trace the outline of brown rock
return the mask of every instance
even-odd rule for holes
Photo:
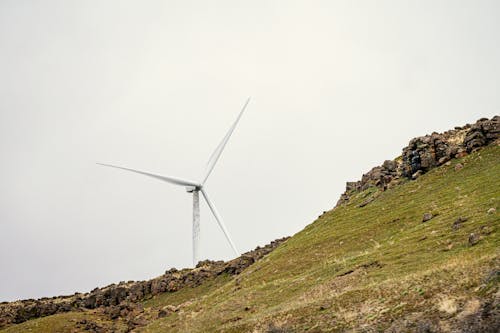
[[[423,215],[422,222],[424,223],[430,220],[434,217],[431,213],[424,213]]]

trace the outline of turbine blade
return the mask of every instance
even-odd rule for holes
[[[239,253],[230,237],[228,232],[222,220],[215,207],[210,200],[204,188],[201,188],[201,191],[205,199],[217,222],[219,226],[223,232],[230,245],[237,256],[239,255]]]
[[[98,165],[125,170],[128,171],[140,174],[164,181],[170,183],[183,186],[193,186],[198,187],[201,185],[196,182],[179,178],[168,176],[164,176],[150,173],[119,166],[111,165],[109,164],[97,163]]]
[[[210,157],[209,161],[208,161],[206,169],[205,174],[201,183],[203,185],[206,181],[214,168],[226,145],[230,138],[240,119],[242,115],[250,101],[250,96],[246,101],[238,116],[236,120],[217,147]]]

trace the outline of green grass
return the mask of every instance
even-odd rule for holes
[[[372,188],[354,196],[348,204],[329,211],[237,277],[222,276],[195,288],[187,288],[175,293],[160,295],[143,303],[150,314],[150,324],[136,331],[143,332],[268,332],[273,327],[275,331],[320,332],[343,331],[349,327],[358,331],[368,328],[383,331],[394,321],[412,315],[443,320],[454,320],[468,303],[480,298],[491,297],[498,289],[498,278],[484,286],[484,278],[494,269],[498,269],[498,252],[500,248],[498,213],[488,214],[487,210],[493,207],[499,210],[500,146],[490,146],[478,152],[431,171],[414,181],[407,181],[385,192]],[[178,311],[160,319],[155,316],[157,310],[168,304],[179,306]],[[24,332],[35,320],[9,328],[9,332]],[[472,232],[481,236],[480,241],[474,246],[469,246],[468,237]],[[451,228],[457,217],[466,217],[467,221],[456,231]],[[422,215],[429,211],[436,217],[422,224]],[[375,200],[361,209],[357,205],[374,195]],[[456,163],[462,163],[465,167],[458,171],[453,168]],[[59,316],[57,321],[67,321],[66,317]],[[53,316],[36,321],[52,320]]]
[[[121,332],[125,332],[126,326],[119,321],[113,322],[95,311],[85,311],[81,312],[73,312],[58,314],[46,317],[34,319],[20,324],[9,327],[1,331],[2,333],[35,332],[48,332],[52,333],[67,332],[88,332],[85,328],[85,324],[79,324],[82,320],[91,321],[100,327],[105,328],[109,331]]]

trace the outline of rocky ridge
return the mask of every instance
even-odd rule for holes
[[[492,119],[484,118],[479,119],[475,124],[469,124],[441,133],[434,133],[412,139],[407,146],[403,148],[401,156],[393,160],[387,160],[380,166],[376,166],[362,176],[361,180],[353,182],[347,182],[345,191],[337,202],[336,207],[348,203],[351,197],[371,187],[376,187],[383,191],[396,185],[407,179],[413,180],[432,169],[448,162],[452,159],[463,157],[470,153],[490,144],[498,143],[500,135],[500,117],[495,115]],[[362,207],[371,202],[372,198],[359,206]]]
[[[178,270],[174,268],[168,270],[162,275],[151,280],[122,282],[101,288],[96,288],[88,293],[76,293],[70,296],[63,296],[0,303],[0,329],[8,325],[21,323],[27,320],[71,311],[82,311],[88,309],[100,309],[113,320],[119,317],[127,318],[130,328],[141,325],[140,314],[142,310],[140,302],[162,293],[172,293],[184,288],[190,288],[198,286],[207,280],[212,279],[222,274],[238,275],[245,269],[272,251],[290,237],[285,237],[276,240],[267,245],[248,252],[228,262],[207,260],[199,262],[195,268]]]

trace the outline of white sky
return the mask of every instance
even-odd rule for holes
[[[181,188],[140,176],[97,166],[95,162],[107,162],[187,178],[199,178],[211,153],[233,121],[247,96],[252,96],[251,103],[206,186],[240,250],[246,251],[302,229],[324,211],[333,207],[348,180],[356,180],[370,168],[396,156],[412,137],[446,129],[500,113],[500,2],[496,1],[185,1],[40,1],[0,0],[0,301],[74,293],[120,281],[149,279],[172,267],[191,266],[191,197]],[[230,259],[232,252],[207,209],[202,205],[202,258]]]

